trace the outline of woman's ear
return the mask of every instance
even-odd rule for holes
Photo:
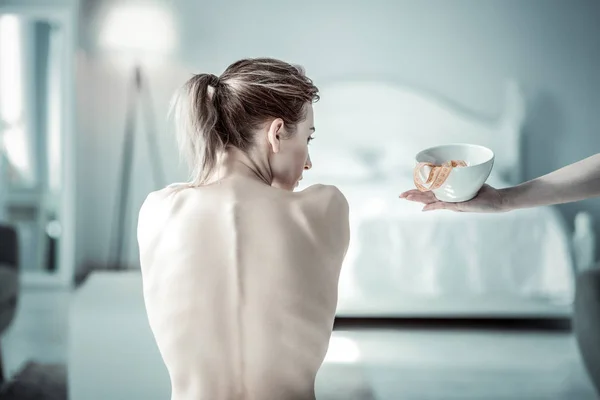
[[[280,144],[284,130],[284,122],[281,118],[277,118],[271,122],[268,128],[267,137],[270,147],[274,154],[280,152]]]

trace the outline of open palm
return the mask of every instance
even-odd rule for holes
[[[400,197],[408,200],[425,204],[423,211],[427,211],[444,209],[459,212],[495,213],[504,211],[502,195],[497,189],[485,184],[480,190],[476,197],[469,201],[457,203],[444,202],[437,199],[431,191],[424,192],[414,189],[402,193]]]

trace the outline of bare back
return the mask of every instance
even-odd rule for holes
[[[296,193],[279,190],[246,178],[233,177],[220,183],[198,188],[168,188],[150,195],[140,211],[138,231],[146,306],[150,324],[171,378],[174,399],[249,400],[314,399],[314,380],[327,350],[336,309],[339,272],[349,243],[348,205],[343,195],[335,187],[318,185]]]

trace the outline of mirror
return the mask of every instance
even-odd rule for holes
[[[59,21],[18,14],[0,13],[0,223],[11,224],[17,228],[19,239],[20,271],[26,276],[47,275],[54,276],[59,275],[60,244],[62,233],[61,206],[64,193],[63,170],[63,154],[67,112],[65,72],[67,67],[65,26]]]

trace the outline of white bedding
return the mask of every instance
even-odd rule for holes
[[[450,299],[454,301],[465,300],[459,308],[478,301],[482,312],[493,307],[485,301],[534,301],[567,304],[572,301],[574,290],[574,276],[567,232],[560,215],[555,208],[537,208],[498,214],[455,213],[447,211],[421,212],[422,205],[398,199],[399,193],[414,186],[412,181],[407,177],[389,181],[381,181],[369,183],[327,182],[337,185],[349,201],[351,216],[351,244],[340,278],[340,296],[338,312],[351,313],[359,309],[374,309],[379,312],[405,311],[410,301]],[[504,183],[493,177],[487,182],[501,188]],[[311,183],[307,179],[304,186]]]

